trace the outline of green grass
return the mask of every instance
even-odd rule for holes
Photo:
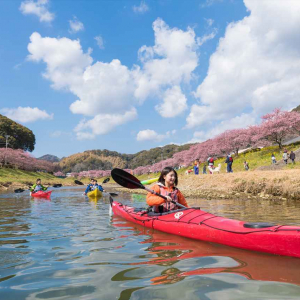
[[[0,168],[0,182],[12,182],[23,183],[27,184],[29,182],[33,183],[35,182],[37,178],[41,178],[43,183],[62,183],[71,182],[75,179],[71,178],[62,179],[55,177],[55,176],[48,173],[38,172],[33,172],[16,169],[6,168]]]

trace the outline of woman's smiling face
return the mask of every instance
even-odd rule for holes
[[[176,175],[175,175],[174,171],[169,172],[167,175],[164,176],[165,183],[168,185],[174,185],[175,179],[176,179]]]

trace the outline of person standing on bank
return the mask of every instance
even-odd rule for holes
[[[227,165],[227,173],[232,173],[233,171],[232,169],[233,159],[231,155],[232,154],[229,154],[226,159],[225,162]]]
[[[295,164],[295,157],[296,157],[294,152],[292,150],[289,157],[291,159],[293,164]]]
[[[288,161],[288,153],[286,149],[285,148],[283,155],[283,159],[285,163],[286,165]]]

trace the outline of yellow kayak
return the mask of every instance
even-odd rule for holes
[[[102,197],[102,193],[97,187],[96,189],[92,191],[87,193],[87,196],[91,198],[100,198]]]
[[[159,178],[157,177],[158,178],[154,178],[142,181],[140,182],[144,185],[148,185],[152,183],[157,182]]]

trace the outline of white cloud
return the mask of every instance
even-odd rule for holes
[[[143,130],[138,132],[137,137],[136,136],[137,141],[152,141],[159,142],[167,138],[168,138],[176,133],[176,130],[174,130],[166,132],[166,134],[158,134],[156,131],[148,129],[147,130]]]
[[[133,120],[137,117],[137,113],[135,108],[130,109],[132,110],[127,111],[123,114],[100,114],[96,115],[93,119],[87,121],[83,120],[78,124],[74,130],[76,132],[77,138],[81,140],[86,139],[94,139],[96,135],[106,134],[111,131],[116,127],[126,123]]]
[[[200,47],[202,45],[209,40],[213,39],[216,35],[218,31],[217,28],[214,28],[210,34],[207,34],[201,37],[197,38],[197,42]]]
[[[155,36],[155,44],[153,47],[143,46],[139,49],[139,60],[143,63],[143,67],[141,71],[137,73],[136,80],[138,85],[134,95],[140,99],[145,99],[151,94],[156,94],[160,95],[161,89],[169,86],[178,85],[181,83],[188,83],[192,77],[192,73],[198,65],[198,56],[196,51],[198,48],[195,37],[195,33],[193,29],[189,28],[185,31],[175,28],[170,28],[162,19],[157,19],[153,24],[153,28]]]
[[[32,61],[46,63],[46,70],[43,76],[52,82],[52,88],[66,90],[76,95],[77,99],[69,108],[74,113],[96,118],[85,121],[77,127],[77,136],[81,137],[79,132],[85,132],[82,137],[92,138],[96,135],[108,132],[108,130],[96,130],[93,125],[104,118],[120,116],[132,111],[134,107],[143,103],[146,98],[155,96],[163,99],[168,89],[172,91],[172,86],[179,86],[190,81],[192,74],[198,63],[197,46],[194,31],[190,28],[185,31],[175,28],[170,28],[161,19],[157,19],[153,24],[155,43],[152,47],[143,46],[139,51],[139,57],[141,61],[141,66],[134,65],[131,69],[124,65],[117,59],[107,62],[93,62],[90,48],[87,52],[83,51],[79,41],[66,38],[58,38],[42,37],[37,31],[31,35],[28,47],[29,54],[28,59]],[[116,122],[110,128],[117,126],[133,119],[133,117],[127,117],[124,122]],[[181,94],[181,110],[185,109],[184,98]]]
[[[99,35],[100,36],[96,36],[94,39],[96,40],[97,44],[100,49],[104,49],[104,43],[103,38]]]
[[[148,11],[149,9],[148,5],[144,2],[146,1],[141,1],[140,5],[139,6],[135,6],[135,4],[132,8],[135,13],[139,13],[142,14]]]
[[[83,31],[84,30],[84,26],[83,23],[78,20],[74,15],[73,20],[69,20],[70,29],[69,32],[72,33],[76,33],[80,31]]]
[[[299,34],[300,20],[300,1],[287,0],[283,1],[258,1],[243,0],[250,14],[239,22],[231,23],[227,26],[225,36],[220,40],[217,50],[211,57],[207,76],[195,92],[195,96],[199,99],[200,103],[192,106],[190,114],[187,119],[187,127],[190,128],[212,122],[217,120],[221,121],[241,114],[245,112],[258,116],[270,111],[276,107],[280,107],[287,110],[299,104],[300,92],[300,38]]]
[[[31,14],[35,15],[39,17],[40,22],[49,22],[49,23],[54,20],[55,15],[48,10],[49,2],[48,0],[38,0],[36,1],[32,0],[22,1],[19,8],[22,13],[22,14],[27,15]]]
[[[245,128],[251,125],[255,125],[256,120],[255,116],[250,114],[243,114],[240,116],[238,116],[228,120],[225,120],[221,122],[212,128],[208,131],[198,131],[194,132],[193,138],[190,142],[190,143],[199,142],[205,141],[214,137],[227,130]]]
[[[212,6],[213,4],[223,2],[223,0],[206,0],[205,3],[204,2],[201,6],[202,8]]]
[[[156,109],[162,117],[169,118],[177,116],[187,109],[187,100],[185,96],[182,92],[180,88],[180,86],[173,86],[172,88],[168,89],[164,92],[163,101],[163,103],[158,105],[155,107]]]
[[[212,26],[214,22],[214,20],[209,18],[207,19],[208,18],[204,18],[206,22],[208,27]]]
[[[16,108],[2,108],[0,111],[2,114],[15,121],[23,123],[27,123],[34,122],[38,120],[49,120],[53,119],[53,114],[48,114],[45,110],[41,110],[36,107],[35,108],[27,107],[20,107]]]
[[[58,130],[54,131],[49,134],[51,136],[49,137],[57,138],[63,136],[70,136],[71,134],[70,132],[60,131],[61,130]]]

